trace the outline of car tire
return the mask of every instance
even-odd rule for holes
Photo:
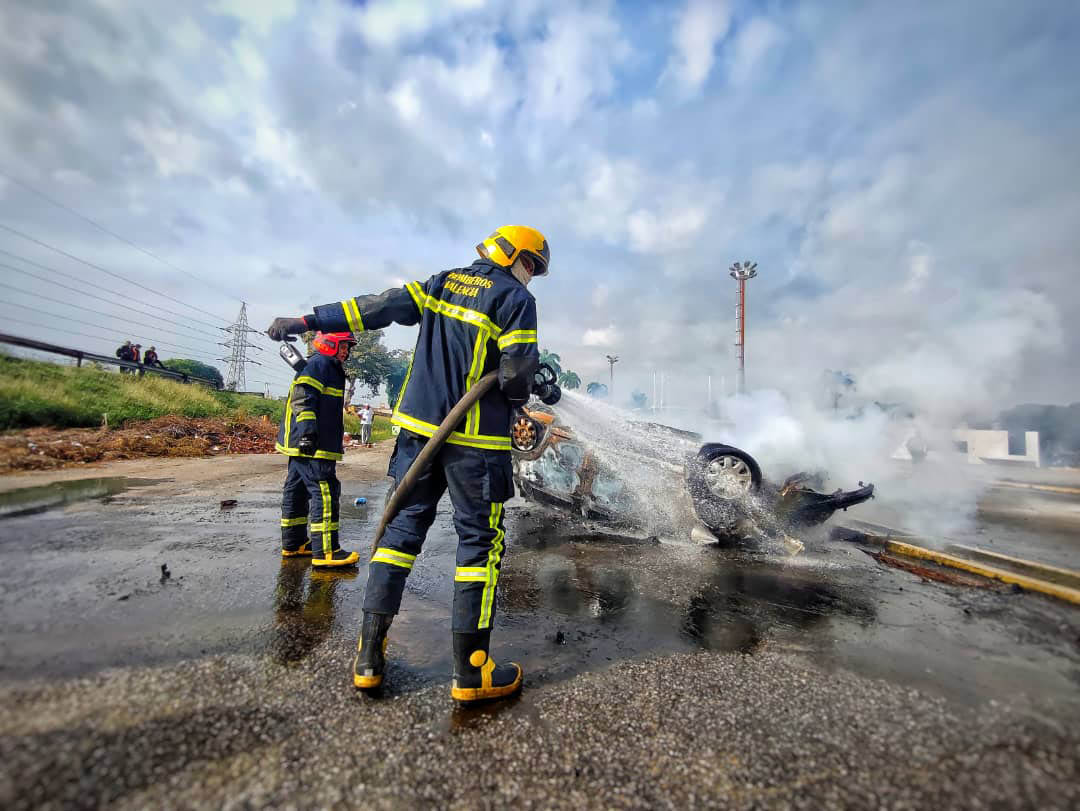
[[[760,468],[755,459],[746,452],[732,446],[717,444],[709,444],[702,447],[687,465],[687,479],[691,494],[696,503],[700,498],[725,500],[736,499],[748,494],[756,493],[761,489],[762,477]]]

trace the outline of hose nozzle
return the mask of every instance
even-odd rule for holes
[[[557,377],[553,367],[543,362],[538,368],[534,376],[532,388],[532,393],[547,405],[555,405],[561,398],[561,389],[557,384]]]

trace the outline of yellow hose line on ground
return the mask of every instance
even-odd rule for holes
[[[993,487],[1001,487],[1031,490],[1076,495],[1080,495],[1080,488],[1067,486],[1043,484],[1036,484],[1001,480],[993,483]]]
[[[1026,590],[1034,591],[1080,605],[1080,590],[1017,574],[993,567],[889,538],[883,538],[883,543],[886,550],[898,555],[930,561],[946,567],[955,568],[1009,584],[1015,584]]]
[[[1067,586],[1080,589],[1080,571],[1073,570],[1010,556],[977,547],[960,544],[952,544],[946,547],[946,553],[957,553],[961,556],[977,560],[982,559],[985,563],[993,564],[997,563],[1021,572],[1025,572],[1037,578],[1043,578]]]

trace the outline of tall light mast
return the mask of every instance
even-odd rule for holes
[[[729,269],[731,277],[738,282],[738,293],[736,305],[736,338],[737,380],[737,393],[745,393],[745,316],[746,282],[757,275],[757,264],[747,260],[741,263],[736,261]]]

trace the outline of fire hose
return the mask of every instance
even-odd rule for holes
[[[447,415],[398,483],[388,499],[372,544],[372,556],[389,522],[397,515],[402,503],[443,446],[450,435],[465,417],[470,408],[494,386],[499,378],[497,369],[481,377],[465,394]],[[547,364],[540,364],[534,376],[530,391],[548,405],[553,405],[559,401],[561,394],[553,368]],[[299,373],[306,367],[306,361],[300,353],[286,342],[280,349],[281,357]]]
[[[389,497],[372,543],[373,556],[388,524],[397,515],[402,503],[444,445],[449,436],[465,417],[470,408],[482,397],[496,385],[498,378],[497,369],[481,377],[465,394],[450,411],[414,460]],[[554,405],[561,397],[561,391],[555,380],[554,370],[546,364],[541,364],[534,377],[531,391],[548,405]]]

